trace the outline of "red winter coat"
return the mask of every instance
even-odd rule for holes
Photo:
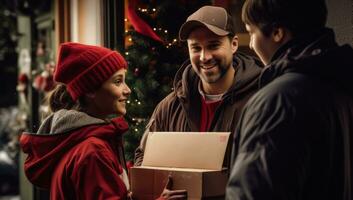
[[[64,110],[60,110],[47,118],[41,126],[37,134],[24,133],[20,139],[20,144],[24,152],[28,154],[24,167],[26,175],[33,184],[41,188],[50,189],[50,198],[54,200],[59,199],[79,199],[90,200],[107,199],[111,200],[122,199],[126,199],[127,193],[128,181],[123,181],[126,176],[125,171],[120,163],[124,163],[122,147],[122,135],[129,127],[122,117],[113,119],[109,122],[91,117],[81,112]]]

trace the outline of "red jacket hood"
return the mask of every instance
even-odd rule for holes
[[[23,133],[20,139],[20,145],[24,153],[28,154],[24,165],[24,169],[27,177],[34,185],[44,188],[48,188],[50,185],[51,177],[55,168],[62,157],[62,156],[74,146],[90,137],[95,137],[103,139],[107,141],[122,145],[122,134],[128,130],[128,123],[122,118],[114,118],[114,119],[101,123],[86,124],[68,132],[51,134],[39,134]],[[44,125],[47,126],[46,121],[52,122],[52,120],[44,120]],[[50,123],[49,127],[53,127],[53,123]]]

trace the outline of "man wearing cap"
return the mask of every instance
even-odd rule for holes
[[[150,119],[140,144],[135,153],[135,165],[141,165],[143,158],[147,137],[150,132],[161,131],[204,132],[215,132],[228,131],[234,133],[235,129],[243,107],[247,100],[257,91],[257,82],[262,66],[261,62],[247,55],[237,52],[238,46],[238,39],[233,29],[234,25],[231,17],[224,8],[212,6],[204,6],[189,16],[186,21],[181,27],[179,32],[179,36],[182,41],[187,41],[190,59],[185,62],[180,68],[175,76],[174,85],[174,90],[157,105]],[[227,153],[224,164],[228,167],[229,161],[229,153]],[[228,145],[228,152],[232,148]]]

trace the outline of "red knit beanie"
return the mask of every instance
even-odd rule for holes
[[[62,43],[60,47],[57,66],[54,72],[54,81],[66,84],[68,92],[69,92],[73,100],[76,100],[85,93],[92,92],[100,88],[101,85],[120,69],[123,68],[127,69],[127,63],[123,57],[118,52],[102,47],[88,45],[77,43],[67,42],[69,43]]]

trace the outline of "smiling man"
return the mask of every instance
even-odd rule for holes
[[[140,145],[136,151],[135,164],[139,166],[142,162],[145,146],[148,134],[155,131],[179,131],[206,132],[227,131],[234,133],[237,122],[244,106],[247,101],[257,90],[257,82],[262,66],[261,62],[252,57],[238,52],[238,37],[235,35],[233,22],[231,17],[224,8],[212,6],[204,6],[189,16],[186,21],[181,27],[179,33],[180,39],[187,42],[189,53],[189,59],[180,68],[175,76],[174,85],[174,91],[159,103],[150,119],[149,123]],[[229,165],[229,153],[226,153],[225,165]],[[232,148],[228,144],[228,152]]]

